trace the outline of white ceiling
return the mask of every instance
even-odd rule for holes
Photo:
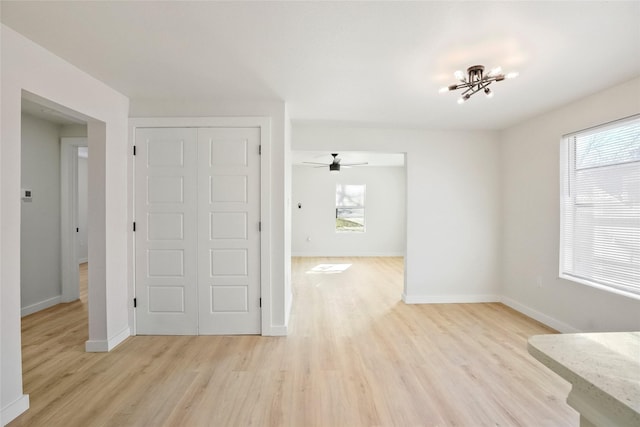
[[[541,2],[297,2],[176,2],[122,1],[109,2],[1,1],[2,22],[131,98],[133,106],[137,100],[281,100],[286,102],[293,122],[321,121],[350,123],[371,126],[401,126],[437,129],[499,129],[640,75],[640,2],[595,1]],[[438,94],[438,88],[454,82],[452,72],[476,64],[520,71],[520,78],[493,84],[495,97],[489,100],[479,93],[463,106],[457,105],[455,93]]]

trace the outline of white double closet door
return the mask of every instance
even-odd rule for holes
[[[261,333],[260,284],[260,158],[259,154],[260,128],[137,128],[135,136],[136,145],[135,168],[136,320],[137,334],[189,335],[222,334],[257,334]]]

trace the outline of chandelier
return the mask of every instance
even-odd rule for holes
[[[483,91],[489,99],[494,95],[489,87],[492,83],[517,77],[519,73],[513,72],[504,75],[500,66],[492,69],[485,75],[484,73],[485,67],[481,65],[476,65],[468,68],[466,77],[462,71],[456,71],[453,76],[461,82],[441,88],[440,93],[458,90],[464,90],[458,100],[459,105],[466,102],[471,96],[478,92]]]

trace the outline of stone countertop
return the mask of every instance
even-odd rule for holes
[[[640,426],[640,332],[615,332],[609,333],[558,334],[532,336],[528,341],[528,350],[532,356],[573,385],[572,395],[569,395],[568,403],[582,413],[581,407],[598,406],[597,410],[621,420],[620,425],[631,425]]]

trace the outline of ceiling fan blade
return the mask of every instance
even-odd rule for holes
[[[368,162],[362,162],[360,163],[349,163],[343,164],[340,166],[355,166],[368,165]]]
[[[328,166],[330,165],[325,163],[311,162],[303,162],[302,163],[306,164],[315,165]]]

